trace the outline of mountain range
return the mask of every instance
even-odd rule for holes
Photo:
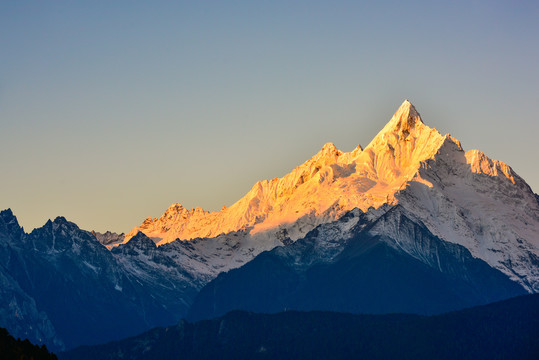
[[[214,276],[216,271],[207,267],[219,263],[219,272],[238,267],[262,251],[297,240],[322,223],[334,221],[355,208],[365,212],[387,205],[399,205],[408,210],[434,234],[445,241],[461,245],[469,249],[473,256],[500,270],[530,291],[539,291],[539,270],[537,263],[539,251],[539,206],[537,198],[529,186],[506,164],[489,158],[478,150],[464,151],[459,141],[425,125],[415,107],[406,99],[389,121],[364,150],[359,144],[352,152],[343,153],[330,143],[326,144],[319,153],[284,177],[256,183],[244,197],[231,206],[218,212],[206,212],[199,208],[188,210],[179,204],[174,204],[159,218],[148,218],[125,236],[125,242],[141,230],[159,245],[179,239],[215,238],[238,231],[242,241],[234,242],[233,262],[219,260],[228,247],[220,242],[196,241],[192,243],[198,252],[205,253],[202,261],[196,264],[198,271]]]
[[[459,141],[425,125],[418,111],[406,100],[368,146],[345,153],[329,143],[318,153],[283,177],[258,182],[242,199],[218,212],[209,212],[198,208],[189,210],[178,204],[171,205],[160,218],[149,218],[126,234],[89,232],[60,217],[29,233],[24,232],[11,210],[0,211],[0,324],[16,336],[59,350],[125,338],[156,326],[167,326],[186,316],[190,320],[209,319],[237,309],[260,312],[278,312],[292,310],[323,310],[381,314],[399,312],[432,315],[539,291],[539,198],[509,166],[476,150],[464,151]]]

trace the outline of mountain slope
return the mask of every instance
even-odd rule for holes
[[[164,325],[183,316],[198,290],[202,285],[187,274],[148,238],[141,233],[126,244],[109,251],[89,232],[80,229],[61,216],[26,235],[10,210],[0,211],[0,282],[0,323],[17,337],[29,338],[33,342],[40,344],[46,343],[51,349],[62,349],[84,344],[93,344],[136,334],[154,326]]]
[[[23,241],[24,231],[19,225],[10,209],[0,212],[0,308],[0,322],[1,326],[8,328],[10,332],[21,338],[30,338],[33,342],[42,344],[45,343],[59,348],[63,348],[64,344],[50,320],[47,314],[43,311],[38,309],[35,299],[22,289],[17,280],[9,273],[10,259],[15,256],[19,256],[15,252],[12,244],[19,244]]]
[[[528,295],[489,305],[436,316],[426,317],[414,315],[357,315],[323,312],[286,312],[270,315],[236,312],[212,320],[193,323],[181,322],[176,326],[154,329],[144,334],[118,342],[92,347],[83,347],[60,355],[60,359],[116,359],[120,357],[132,359],[199,359],[348,359],[352,358],[375,359],[536,359],[539,353],[539,295]]]
[[[243,267],[221,274],[201,290],[191,308],[187,319],[193,320],[206,319],[222,315],[233,310],[243,310],[267,313],[281,312],[288,309],[301,310],[324,310],[360,313],[392,313],[397,312],[427,314],[433,314],[491,302],[526,293],[523,287],[483,261],[473,257],[467,249],[462,246],[446,242],[436,237],[401,206],[397,205],[374,220],[369,220],[366,215],[355,211],[332,223],[321,225],[304,238],[286,247],[280,247],[261,254]]]
[[[483,260],[493,267],[498,269],[514,280],[519,282],[531,292],[537,292],[539,288],[539,208],[535,199],[535,195],[525,181],[512,171],[510,167],[500,162],[491,160],[479,151],[473,150],[465,153],[458,142],[449,137],[440,148],[435,156],[423,163],[412,181],[396,195],[398,202],[422,221],[434,234],[447,241],[465,246],[474,256]]]

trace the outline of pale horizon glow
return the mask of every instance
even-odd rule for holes
[[[259,180],[281,177],[314,155],[328,141],[344,152],[352,151],[359,143],[364,148],[389,120],[405,98],[411,99],[426,124],[461,141],[464,150],[478,149],[491,158],[507,163],[539,193],[539,172],[537,150],[539,87],[539,6],[538,2],[460,1],[445,3],[384,1],[362,4],[347,1],[273,2],[103,2],[74,3],[29,1],[0,3],[0,157],[0,210],[11,208],[27,232],[60,215],[88,230],[128,232],[149,216],[158,217],[173,203],[215,211],[240,199]]]

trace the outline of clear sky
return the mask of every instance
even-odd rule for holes
[[[88,230],[127,232],[148,216],[160,216],[171,203],[179,202],[186,206],[217,210],[238,200],[259,180],[280,177],[315,154],[328,141],[344,151],[368,144],[406,97],[412,101],[428,125],[460,139],[466,151],[475,148],[510,165],[539,193],[539,115],[539,1],[175,1],[0,1],[0,209],[11,208],[27,232],[49,219],[61,215]]]

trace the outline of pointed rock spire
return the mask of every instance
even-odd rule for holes
[[[2,238],[2,235],[8,236],[14,240],[19,240],[25,234],[22,228],[19,224],[16,218],[11,209],[5,209],[7,210],[0,211],[0,238]]]
[[[394,114],[391,119],[370,143],[366,148],[370,149],[383,143],[385,143],[396,135],[396,139],[405,139],[412,133],[416,138],[424,129],[431,130],[423,122],[419,113],[409,100],[405,100]]]
[[[320,159],[327,158],[331,158],[333,159],[341,155],[343,153],[339,150],[338,150],[334,144],[330,142],[327,142],[322,148],[315,156],[313,156],[312,160],[316,161]]]
[[[423,124],[419,113],[410,101],[406,99],[395,113],[390,121],[386,127],[390,125],[390,129],[396,132],[408,132],[412,129],[418,124]]]
[[[126,247],[127,248],[150,249],[156,248],[156,245],[153,240],[146,236],[143,232],[139,231],[135,236],[130,239],[127,243],[122,245]]]

